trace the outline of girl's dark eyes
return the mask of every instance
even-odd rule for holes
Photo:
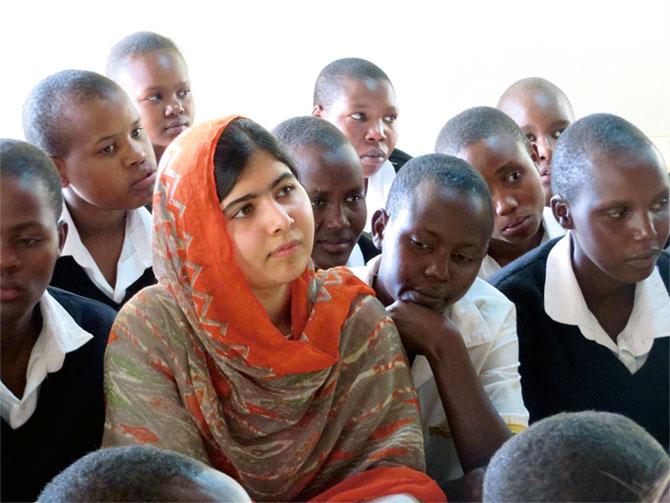
[[[246,217],[251,214],[253,210],[253,206],[251,204],[247,204],[236,211],[232,216],[232,218],[236,219],[240,219]]]
[[[507,175],[506,180],[509,183],[515,183],[519,181],[522,177],[522,172],[517,170]]]
[[[290,195],[295,189],[295,185],[293,184],[289,184],[284,186],[280,189],[278,193],[278,197],[282,197]]]
[[[161,100],[162,99],[162,95],[159,93],[155,93],[157,94],[152,94],[146,97],[145,100],[151,102],[157,102]]]
[[[137,138],[141,136],[143,129],[144,128],[134,128],[131,132],[131,137],[133,138]]]
[[[410,238],[410,242],[413,247],[419,250],[424,251],[429,249],[429,246],[425,243],[415,238]]]
[[[190,89],[183,89],[179,91],[178,92],[177,94],[179,98],[183,99],[187,97],[190,93],[191,92]]]
[[[624,217],[628,214],[628,210],[625,208],[613,208],[609,210],[608,209],[607,214],[608,216],[614,219],[620,219]]]
[[[561,136],[560,135],[564,132],[564,129],[560,129],[555,131],[552,133],[552,138],[557,139]]]
[[[326,205],[326,203],[325,199],[321,198],[316,198],[311,200],[311,203],[314,208],[320,208]]]
[[[350,117],[354,120],[359,121],[365,121],[366,119],[366,115],[363,113],[359,112],[355,112],[351,114],[350,113]]]
[[[116,150],[116,146],[115,144],[111,144],[102,148],[99,152],[100,154],[105,155],[109,155],[115,152]]]

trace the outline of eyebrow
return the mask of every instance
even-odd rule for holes
[[[120,135],[120,133],[116,133],[114,134],[108,135],[100,138],[93,144],[97,146],[100,143],[114,138]],[[132,127],[134,129],[140,127],[141,127],[141,118],[139,117],[133,122]]]
[[[514,162],[509,162],[498,168],[495,172],[496,175],[500,174],[505,171],[507,171],[511,169],[520,169],[523,167]]]
[[[224,207],[223,212],[227,213],[231,207],[242,202],[244,202],[255,199],[259,196],[259,192],[251,192],[232,201]],[[271,190],[281,183],[286,179],[290,178],[295,179],[295,176],[291,171],[283,173],[272,182],[269,188]]]

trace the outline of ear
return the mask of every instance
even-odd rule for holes
[[[66,162],[62,158],[58,157],[53,157],[52,155],[51,159],[57,167],[61,180],[61,187],[64,188],[68,187],[70,183],[67,177],[66,172]]]
[[[323,107],[320,105],[315,105],[312,111],[312,116],[321,118],[323,111]]]
[[[375,246],[378,250],[382,251],[382,246],[384,231],[388,222],[389,217],[385,209],[379,209],[374,212],[371,223],[372,231],[372,236],[373,242]]]
[[[554,217],[561,227],[567,230],[572,229],[574,227],[570,212],[570,207],[568,202],[560,195],[555,195],[551,198],[550,203]]]
[[[68,232],[68,227],[67,223],[63,221],[59,221],[57,230],[58,234],[59,243],[58,244],[59,248],[59,252],[62,252],[66,239]]]
[[[536,144],[534,143],[529,142],[528,145],[530,156],[536,166],[539,164],[540,157],[538,148]]]

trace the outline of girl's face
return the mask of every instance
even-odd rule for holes
[[[249,159],[238,181],[220,204],[226,219],[229,234],[234,247],[235,259],[251,289],[258,298],[262,292],[268,292],[288,284],[297,278],[304,272],[312,251],[314,231],[314,223],[310,201],[304,189],[287,166],[264,151],[257,151]]]

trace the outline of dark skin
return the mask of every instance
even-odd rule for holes
[[[651,275],[669,233],[668,194],[668,175],[662,162],[654,148],[621,152],[593,152],[589,169],[592,179],[588,191],[581,189],[568,198],[558,194],[552,198],[552,209],[561,226],[571,230],[571,256],[574,272],[587,305],[601,326],[614,342],[627,324],[634,306],[636,284]]]
[[[386,307],[398,330],[408,354],[420,354],[427,358],[434,376],[462,468],[466,474],[487,464],[490,458],[511,433],[490,402],[473,367],[461,334],[451,321],[443,315],[445,309],[459,300],[474,282],[486,250],[491,231],[490,218],[486,214],[482,202],[458,192],[436,188],[429,181],[418,187],[410,205],[391,217],[382,210],[373,215],[373,235],[376,245],[383,250],[379,272],[373,286],[380,300]],[[473,475],[451,482],[454,493],[462,491],[473,496],[473,487],[466,489],[477,476]]]

